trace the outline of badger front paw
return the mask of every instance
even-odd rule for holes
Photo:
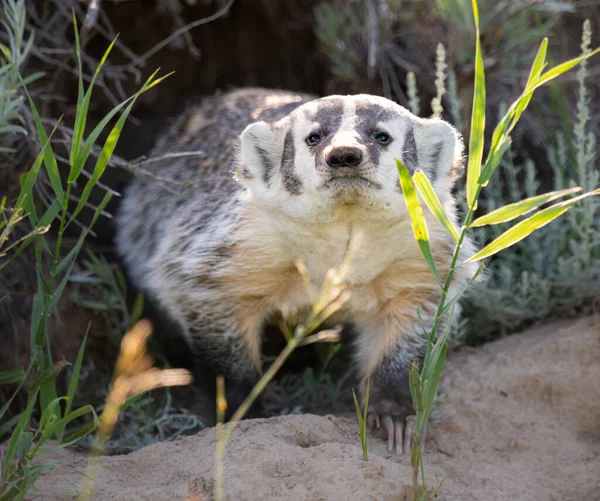
[[[389,399],[384,398],[368,406],[367,424],[371,430],[379,430],[380,434],[382,430],[387,434],[388,446],[388,451],[392,453],[395,449],[397,455],[409,454],[411,441],[414,431],[416,418],[410,404],[402,406]],[[425,438],[425,433],[420,439],[421,449],[424,450]]]

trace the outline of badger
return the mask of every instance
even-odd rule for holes
[[[441,294],[440,286],[423,258],[416,243],[400,185],[395,159],[400,159],[410,171],[423,170],[451,221],[456,224],[457,210],[451,189],[462,168],[462,141],[457,131],[443,119],[421,119],[390,100],[370,94],[320,97],[299,93],[247,87],[213,96],[184,112],[157,142],[151,155],[160,159],[150,168],[152,176],[137,176],[126,189],[117,216],[116,246],[131,281],[157,309],[166,353],[193,369],[198,380],[216,374],[224,375],[229,399],[242,399],[261,376],[261,343],[264,330],[281,314],[310,311],[311,298],[295,263],[300,261],[313,284],[322,285],[329,270],[342,264],[355,235],[363,236],[351,256],[346,285],[350,298],[336,314],[334,321],[352,328],[351,351],[358,375],[362,400],[369,379],[369,424],[387,432],[389,450],[401,454],[408,451],[415,421],[409,388],[409,368],[412,362],[422,363],[426,345],[424,329],[431,328]],[[455,243],[429,211],[424,209],[432,251],[441,277],[449,270]],[[449,295],[451,299],[474,273],[469,266],[458,267]],[[462,250],[469,254],[473,244],[467,240]]]

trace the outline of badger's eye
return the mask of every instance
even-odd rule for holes
[[[373,137],[374,137],[376,141],[384,145],[385,145],[389,144],[391,140],[390,136],[386,133],[382,132],[376,132]]]
[[[321,140],[321,135],[317,133],[313,133],[306,137],[306,142],[309,146],[313,146],[320,142]]]

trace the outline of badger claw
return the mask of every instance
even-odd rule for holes
[[[416,416],[412,415],[393,414],[392,412],[377,412],[373,411],[368,413],[367,421],[371,429],[384,429],[387,437],[387,448],[389,452],[394,452],[398,455],[409,454],[412,437],[414,433]],[[420,439],[421,449],[423,452],[426,438],[426,432]]]

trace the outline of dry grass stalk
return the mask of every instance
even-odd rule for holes
[[[112,388],[106,400],[105,408],[100,417],[95,439],[87,471],[79,493],[79,500],[91,499],[100,464],[99,459],[103,454],[106,442],[110,438],[115,426],[121,409],[128,399],[140,393],[161,387],[172,386],[181,386],[191,384],[193,380],[192,374],[184,369],[168,369],[162,370],[152,367],[152,361],[146,351],[147,341],[152,332],[152,325],[148,320],[144,319],[136,323],[132,329],[126,333],[121,343],[121,350],[115,368]]]

